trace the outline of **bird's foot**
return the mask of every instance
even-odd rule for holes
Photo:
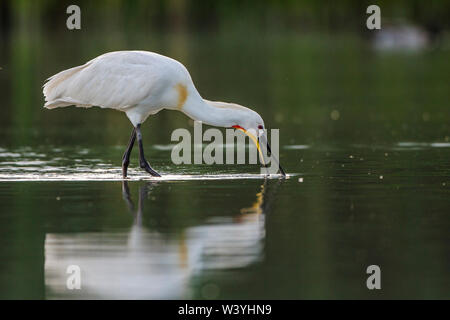
[[[140,167],[153,176],[157,177],[161,177],[161,175],[154,170],[147,161],[143,162],[140,163]]]

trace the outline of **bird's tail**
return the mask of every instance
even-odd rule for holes
[[[45,99],[45,103],[44,107],[50,109],[60,107],[64,107],[72,105],[87,107],[87,105],[85,105],[81,102],[71,98],[68,98],[66,92],[69,86],[70,80],[79,72],[88,66],[88,62],[87,64],[62,71],[58,73],[47,79],[43,87],[43,92]]]
[[[65,107],[69,106],[74,105],[78,107],[83,107],[88,108],[92,106],[93,105],[87,105],[82,103],[82,102],[68,98],[62,98],[64,99],[60,99],[48,101],[45,103],[44,108],[51,109],[57,108],[60,107]]]

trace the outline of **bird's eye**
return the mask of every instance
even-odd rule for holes
[[[263,126],[262,125],[258,125],[258,129],[263,129]]]

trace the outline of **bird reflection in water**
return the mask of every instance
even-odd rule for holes
[[[45,242],[45,277],[47,298],[54,299],[82,298],[87,299],[166,299],[191,298],[193,294],[189,284],[191,277],[201,275],[202,271],[243,268],[259,261],[263,258],[265,231],[265,217],[270,202],[267,179],[257,194],[255,201],[251,206],[241,209],[241,214],[236,218],[225,217],[208,219],[205,223],[184,229],[181,236],[171,237],[164,233],[149,229],[142,224],[142,219],[144,204],[154,189],[158,187],[158,182],[147,183],[139,188],[139,198],[136,206],[133,201],[126,180],[122,185],[122,194],[129,211],[134,215],[134,223],[128,232],[91,232],[64,234],[47,234]],[[67,290],[66,282],[69,276],[66,272],[68,265],[78,265],[81,270],[81,290]],[[274,191],[280,182],[273,181]]]

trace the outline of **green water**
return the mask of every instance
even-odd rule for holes
[[[0,297],[49,299],[68,298],[221,298],[450,298],[450,218],[450,134],[448,50],[428,50],[417,52],[377,52],[355,35],[259,35],[243,38],[238,35],[170,35],[164,36],[138,35],[128,38],[70,33],[65,39],[40,36],[36,39],[18,32],[1,48],[0,87],[3,101],[0,122]],[[180,113],[165,111],[149,119],[143,126],[144,142],[150,162],[166,179],[150,179],[138,168],[137,153],[133,152],[130,173],[131,180],[125,186],[120,179],[120,162],[132,127],[122,113],[107,110],[67,108],[53,111],[43,110],[41,87],[45,78],[63,69],[80,64],[104,52],[122,49],[140,49],[156,51],[178,59],[188,67],[199,91],[205,98],[236,102],[254,108],[264,117],[267,128],[280,128],[280,161],[290,176],[286,179],[263,179],[256,165],[173,165],[170,160],[170,132],[182,126],[192,131],[192,122]],[[369,291],[366,286],[366,268],[373,264],[381,266],[381,290]],[[68,265],[78,265],[81,270],[81,290],[67,290]]]

